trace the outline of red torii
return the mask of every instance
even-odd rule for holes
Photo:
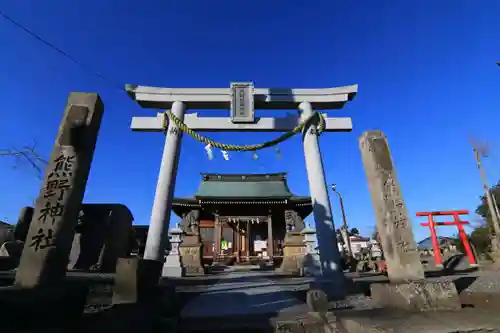
[[[432,243],[436,266],[441,267],[443,266],[439,243],[437,237],[435,226],[449,225],[453,225],[457,226],[460,238],[463,245],[471,266],[477,266],[476,261],[468,240],[467,236],[464,230],[463,225],[471,224],[467,221],[460,220],[460,215],[468,215],[470,211],[466,210],[455,210],[453,211],[445,211],[423,212],[417,212],[416,215],[418,217],[427,216],[429,222],[425,223],[420,223],[421,226],[428,226],[430,230]],[[434,221],[433,216],[453,216],[453,221],[440,222]]]

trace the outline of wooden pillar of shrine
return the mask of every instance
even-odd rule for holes
[[[246,236],[246,251],[248,259],[250,258],[251,252],[250,254],[251,244],[251,222],[249,221],[247,221]]]
[[[267,219],[268,236],[267,245],[267,250],[269,258],[272,262],[274,255],[274,244],[273,237],[272,222],[272,218],[270,214]]]
[[[234,251],[236,256],[236,260],[239,264],[240,261],[241,245],[240,226],[240,222],[238,221],[236,224],[233,239],[233,243]]]
[[[221,223],[218,215],[216,215],[214,223],[214,230],[213,234],[214,244],[214,248],[213,255],[214,261],[217,259],[220,253],[221,243],[221,230],[222,232]]]

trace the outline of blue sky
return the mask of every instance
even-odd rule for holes
[[[331,111],[331,115],[353,117],[353,133],[327,133],[320,138],[328,182],[337,184],[344,197],[348,222],[367,234],[372,232],[375,222],[357,142],[358,136],[367,129],[381,129],[388,137],[410,215],[423,210],[475,209],[482,189],[468,139],[470,134],[489,143],[493,155],[485,163],[490,183],[500,179],[500,148],[497,135],[500,105],[500,68],[494,65],[500,58],[500,44],[498,40],[500,3],[496,0],[348,1],[216,1],[104,0],[68,1],[0,0],[1,10],[120,85],[127,83],[171,87],[228,87],[231,81],[254,81],[257,87],[317,88],[359,84],[359,95],[341,111]],[[0,18],[0,97],[3,106],[0,127],[0,148],[19,147],[36,140],[41,154],[49,156],[69,91],[99,92],[106,108],[84,202],[123,203],[130,207],[138,224],[148,224],[151,210],[164,137],[159,133],[133,133],[129,128],[131,116],[154,115],[156,110],[142,109],[112,85],[85,71]],[[301,196],[309,193],[303,153],[299,136],[281,145],[282,158],[277,160],[273,148],[262,152],[258,161],[253,160],[250,153],[231,154],[231,161],[224,161],[219,154],[213,162],[207,159],[202,145],[185,136],[175,195],[187,196],[195,192],[202,172],[239,173],[288,171],[291,190]],[[21,207],[29,204],[36,198],[40,182],[27,164],[14,170],[11,159],[3,158],[0,162],[0,217],[14,222]],[[213,138],[230,143],[257,143],[277,135],[218,133]],[[336,224],[341,221],[337,199],[331,195]],[[415,233],[419,240],[428,234],[414,219]],[[454,233],[442,229],[441,234]]]

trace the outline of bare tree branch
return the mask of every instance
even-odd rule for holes
[[[487,142],[479,140],[471,135],[469,135],[469,142],[473,148],[473,150],[477,151],[480,155],[482,157],[488,157],[490,152],[490,148]]]
[[[37,172],[38,178],[42,179],[43,171],[48,163],[47,160],[40,156],[36,149],[36,144],[34,144],[30,146],[25,146],[19,149],[15,148],[9,149],[0,149],[0,157],[11,157],[15,159],[14,163],[13,168],[18,168],[22,162],[27,162]]]

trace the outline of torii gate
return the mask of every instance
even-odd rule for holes
[[[313,118],[314,110],[340,109],[357,94],[357,85],[323,89],[277,89],[254,88],[252,83],[232,83],[230,88],[164,88],[130,85],[126,85],[126,92],[143,108],[171,109],[172,114],[192,130],[210,132],[220,131],[277,132],[290,131],[302,122],[308,120],[302,131],[304,152],[315,221],[323,276],[332,282],[343,273],[339,265],[340,256],[336,242],[332,213],[318,139],[317,117]],[[159,113],[154,117],[133,117],[131,127],[135,131],[164,132],[168,123],[164,148],[145,250],[144,259],[163,263],[165,250],[168,240],[168,230],[182,136],[182,132],[173,121],[169,121],[165,113]],[[297,109],[302,112],[298,115],[290,115],[284,118],[259,118],[254,116],[254,107],[260,109]],[[345,132],[353,130],[351,118],[328,118],[323,115],[325,122],[324,131],[334,131]],[[187,108],[198,109],[232,109],[231,119],[223,117],[211,117],[201,118],[195,113],[184,115]]]

